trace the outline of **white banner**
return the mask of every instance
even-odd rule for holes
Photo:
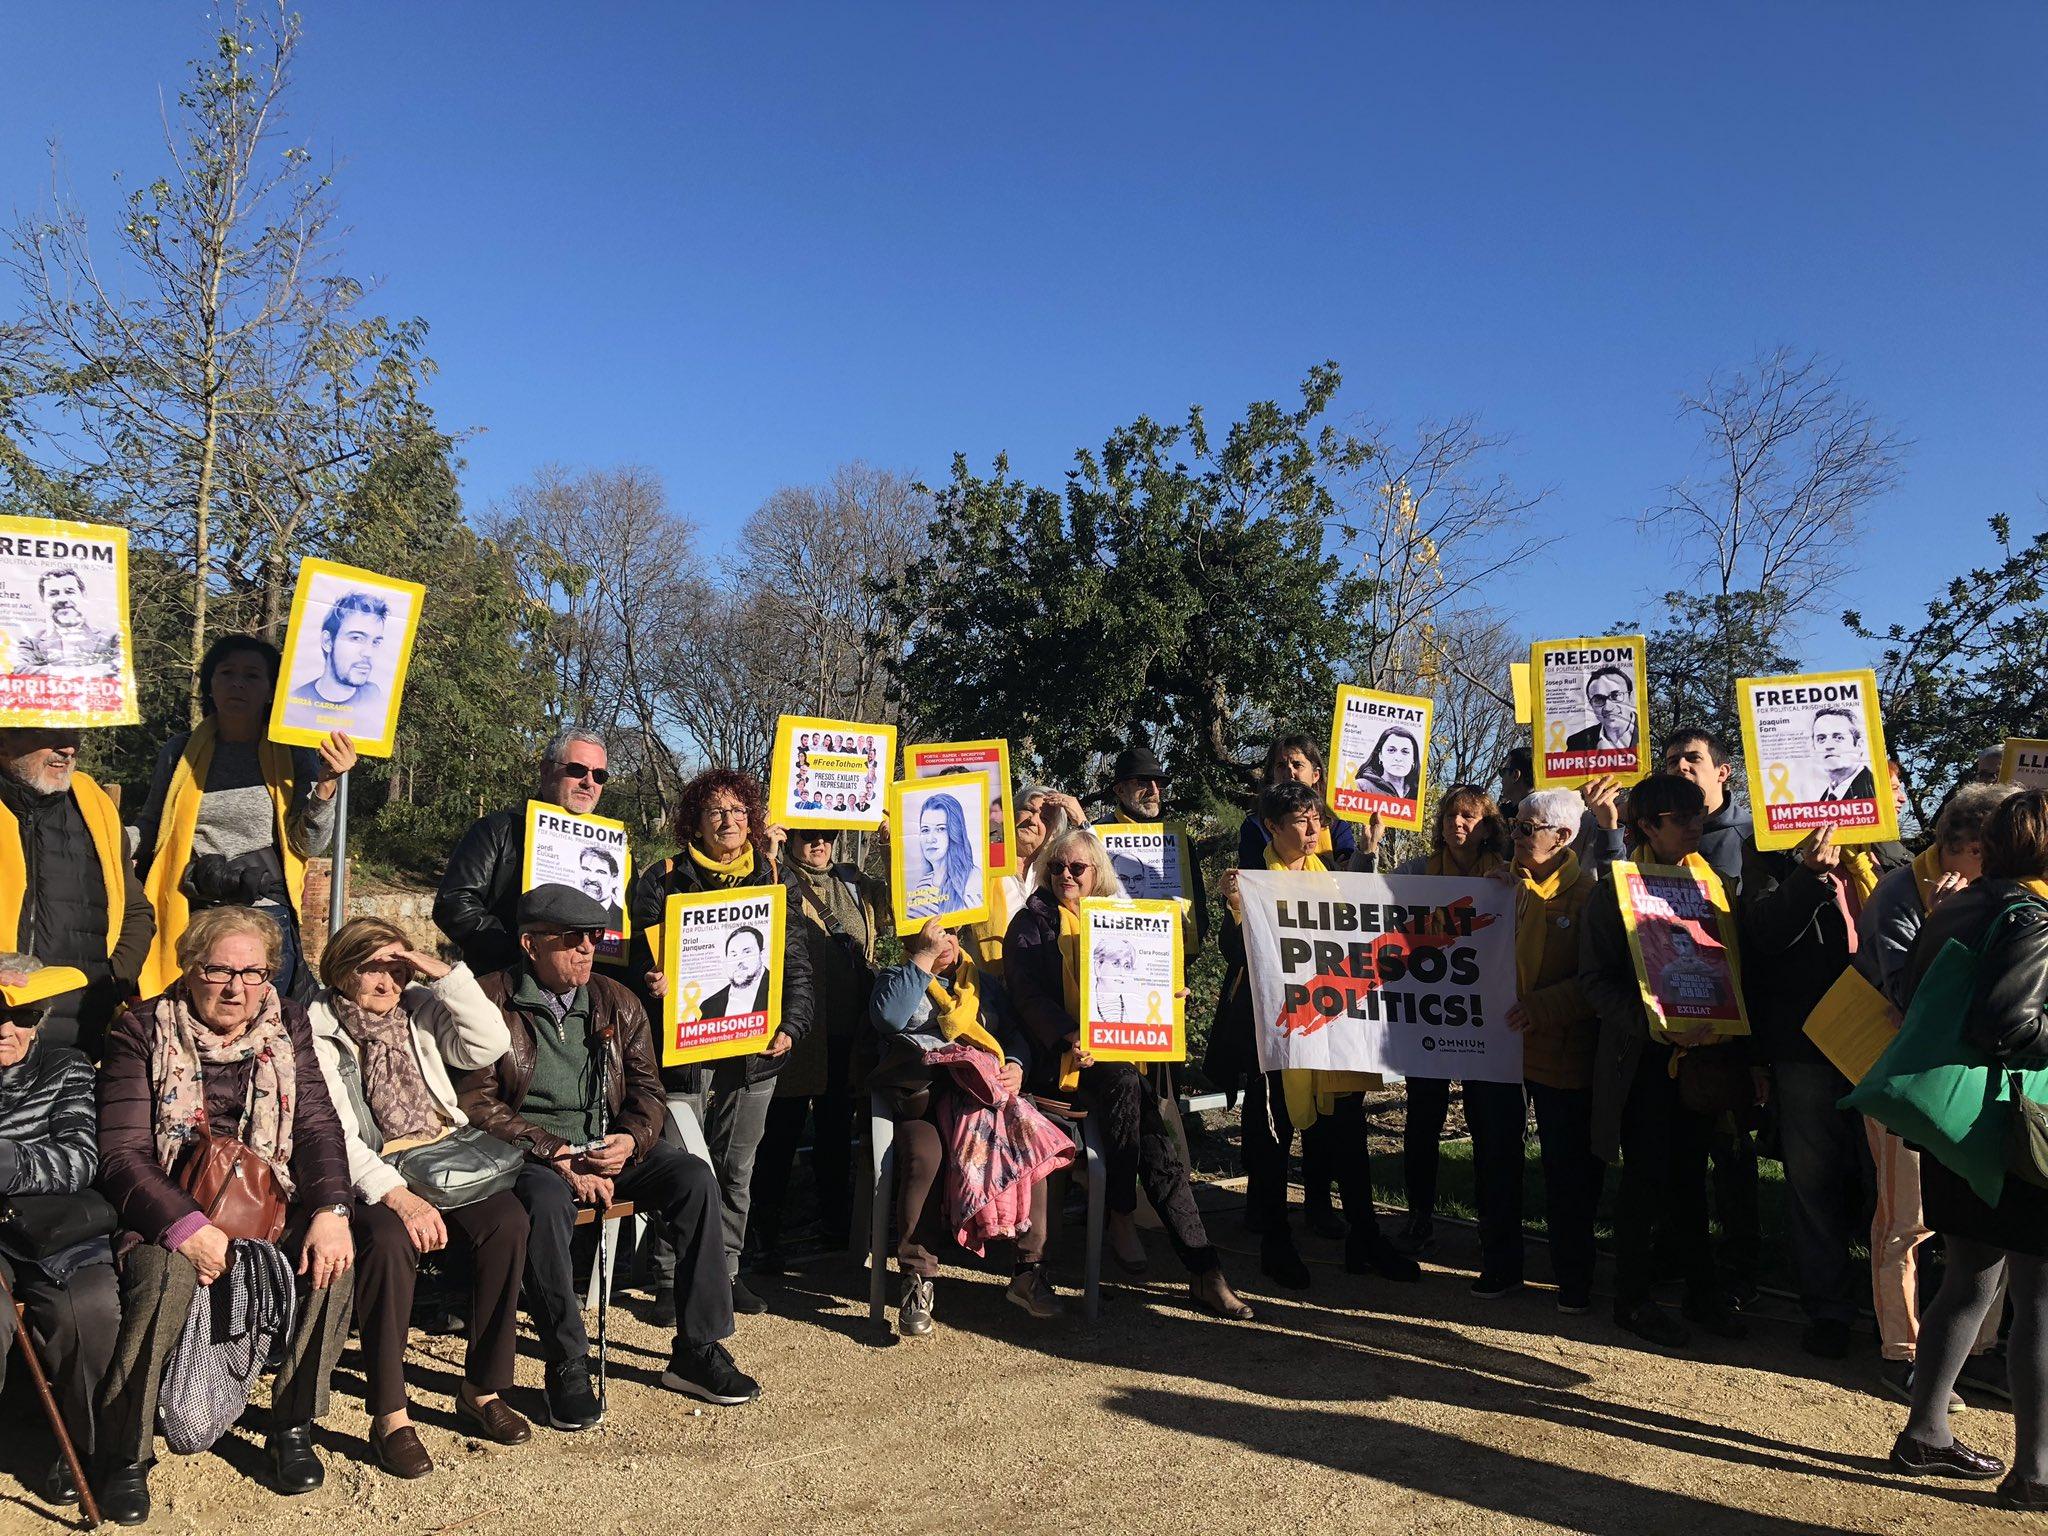
[[[1246,871],[1240,877],[1259,1063],[1263,1070],[1305,1069],[1373,1072],[1390,1075],[1512,1082],[1522,1081],[1521,1039],[1506,1023],[1516,996],[1514,925],[1517,887],[1489,879]]]

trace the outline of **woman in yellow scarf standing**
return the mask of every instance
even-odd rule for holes
[[[284,935],[283,958],[273,984],[279,994],[304,1003],[318,987],[303,961],[299,931],[307,860],[327,852],[333,833],[333,802],[340,780],[357,762],[349,737],[332,732],[316,751],[268,741],[267,727],[281,666],[279,650],[257,637],[234,633],[211,644],[199,667],[202,721],[193,731],[172,737],[161,750],[139,824],[137,868],[155,915],[156,934],[138,985],[144,999],[166,991],[182,975],[176,959],[178,941],[194,911],[221,905],[254,906],[277,922]]]

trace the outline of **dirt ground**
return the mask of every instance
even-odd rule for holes
[[[1344,1275],[1337,1244],[1303,1239],[1316,1276],[1310,1292],[1277,1295],[1258,1277],[1233,1190],[1210,1182],[1200,1196],[1233,1275],[1260,1310],[1253,1325],[1211,1322],[1183,1306],[1170,1251],[1153,1235],[1153,1277],[1136,1285],[1106,1279],[1102,1319],[1038,1323],[1006,1304],[995,1272],[949,1268],[938,1287],[938,1330],[924,1341],[893,1341],[868,1327],[864,1275],[843,1257],[761,1285],[773,1315],[741,1320],[735,1355],[766,1387],[758,1405],[699,1413],[657,1385],[665,1346],[631,1301],[614,1312],[614,1382],[607,1422],[579,1436],[539,1429],[527,1448],[497,1449],[460,1436],[448,1406],[459,1368],[459,1341],[429,1338],[415,1352],[416,1415],[438,1471],[404,1484],[369,1466],[358,1363],[345,1355],[334,1409],[320,1431],[329,1480],[315,1495],[281,1500],[259,1485],[260,1439],[240,1429],[211,1454],[159,1462],[151,1531],[219,1533],[334,1531],[604,1536],[608,1532],[1149,1531],[1590,1532],[1619,1536],[1669,1532],[1981,1532],[2028,1529],[2029,1520],[1990,1509],[1987,1486],[1916,1482],[1888,1473],[1884,1458],[1905,1409],[1870,1390],[1875,1345],[1840,1366],[1817,1368],[1798,1352],[1791,1313],[1766,1311],[1745,1344],[1708,1344],[1686,1361],[1628,1348],[1603,1313],[1561,1318],[1547,1289],[1488,1304],[1468,1296],[1472,1235],[1454,1230],[1420,1286]],[[60,1526],[18,1481],[47,1464],[47,1439],[33,1419],[0,1435],[0,1533],[52,1532]],[[1966,1441],[2009,1455],[2012,1423],[2005,1409],[1977,1405],[1957,1422]],[[522,1355],[518,1406],[537,1413],[539,1359]],[[1078,1267],[1078,1227],[1068,1228],[1062,1282]]]

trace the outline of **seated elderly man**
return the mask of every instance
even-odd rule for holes
[[[94,1399],[109,1362],[119,1319],[119,1299],[107,1223],[93,1223],[85,1199],[98,1167],[92,1065],[81,1052],[38,1038],[46,1014],[89,984],[84,973],[17,954],[0,954],[0,1204],[12,1217],[0,1231],[0,1277],[25,1309],[31,1338],[81,1458],[89,1456],[94,1444]],[[54,1503],[76,1503],[80,1496],[61,1454],[45,1480],[44,1492]],[[0,1300],[0,1383],[3,1379],[17,1328],[14,1308]]]
[[[483,992],[504,1013],[512,1046],[493,1066],[464,1074],[456,1085],[468,1121],[526,1150],[529,1160],[514,1189],[530,1220],[524,1293],[546,1358],[544,1389],[549,1421],[556,1430],[579,1431],[600,1422],[604,1410],[591,1385],[587,1337],[573,1285],[570,1244],[577,1209],[629,1202],[669,1227],[678,1254],[677,1327],[663,1386],[716,1404],[739,1405],[759,1396],[759,1384],[738,1370],[722,1342],[734,1332],[716,1179],[708,1163],[660,1139],[666,1109],[650,1025],[640,1002],[625,986],[592,972],[596,943],[609,926],[606,911],[579,889],[552,883],[524,893],[516,909],[523,960],[482,980]]]

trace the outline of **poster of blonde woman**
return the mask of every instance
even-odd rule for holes
[[[1791,848],[1822,826],[1833,827],[1835,843],[1849,845],[1896,840],[1897,819],[1874,671],[1869,670],[1738,679],[1736,687],[1756,845],[1765,850]]]
[[[424,586],[324,560],[308,559],[301,564],[284,645],[285,677],[273,700],[269,734],[275,742],[316,747],[333,731],[348,734],[361,756],[389,757],[394,744],[400,704],[425,591]]]
[[[1332,810],[1348,820],[1363,821],[1376,814],[1389,828],[1420,830],[1425,792],[1427,752],[1434,705],[1431,700],[1339,684],[1333,716],[1329,755],[1329,793]]]
[[[128,532],[124,529],[47,519],[0,517],[0,727],[94,727],[137,723],[139,719],[129,623]]]
[[[915,779],[969,772],[981,773],[987,783],[986,864],[991,873],[998,876],[1015,871],[1015,816],[1012,801],[1008,741],[995,739],[969,742],[916,744],[905,747],[905,777]]]
[[[958,927],[987,918],[992,877],[986,862],[987,779],[979,772],[897,782],[889,789],[888,806],[891,826],[892,900],[899,933],[909,933],[934,917],[947,927]]]

